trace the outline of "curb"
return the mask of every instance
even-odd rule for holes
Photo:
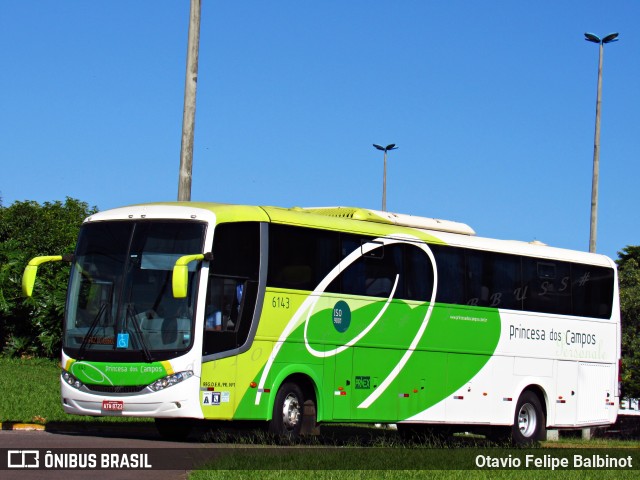
[[[36,431],[56,433],[85,433],[90,432],[106,434],[117,434],[123,432],[141,435],[156,434],[156,429],[154,423],[150,422],[126,422],[118,423],[86,422],[49,422],[45,424],[29,423],[7,421],[5,422],[0,422],[0,431]]]
[[[39,424],[18,423],[10,422],[0,423],[0,430],[5,431],[9,430],[10,431],[45,431],[45,425]]]

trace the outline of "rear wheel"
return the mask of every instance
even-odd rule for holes
[[[306,399],[302,390],[296,383],[290,382],[286,382],[279,389],[276,396],[272,418],[269,424],[269,431],[277,435],[282,435],[291,438],[297,438],[300,434],[302,428],[304,412],[304,407]]]
[[[522,445],[531,444],[544,439],[546,431],[546,419],[539,399],[537,395],[530,391],[525,391],[520,397],[517,403],[511,435],[513,444]]]

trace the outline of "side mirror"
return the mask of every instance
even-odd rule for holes
[[[31,259],[25,268],[22,279],[22,288],[23,294],[27,297],[31,297],[32,295],[38,268],[43,263],[59,261],[63,260],[63,256],[59,255],[57,256],[41,256]]]
[[[186,298],[188,290],[188,266],[190,262],[206,260],[209,261],[214,257],[211,253],[207,253],[203,254],[196,254],[181,256],[176,262],[173,268],[172,281],[173,298]]]

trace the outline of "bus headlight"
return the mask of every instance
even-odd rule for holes
[[[149,385],[149,388],[154,391],[159,391],[169,387],[177,384],[193,376],[193,371],[189,370],[190,371],[179,372],[165,377],[160,379]]]
[[[84,386],[82,382],[81,382],[77,379],[71,374],[67,371],[63,370],[61,375],[62,381],[75,388],[78,389],[82,388]]]

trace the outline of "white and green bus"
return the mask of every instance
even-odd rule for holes
[[[161,435],[184,436],[194,419],[265,421],[273,433],[295,436],[313,432],[318,424],[333,422],[396,423],[400,429],[436,428],[509,434],[516,444],[543,439],[547,430],[609,425],[615,422],[619,404],[620,319],[616,265],[606,256],[548,247],[542,244],[479,238],[467,224],[356,208],[286,208],[199,203],[165,203],[126,207],[97,213],[84,220],[74,254],[63,257],[72,264],[63,330],[61,388],[62,405],[68,414],[154,417]],[[31,296],[38,264],[63,259],[62,255],[34,258],[25,271],[22,287]]]

